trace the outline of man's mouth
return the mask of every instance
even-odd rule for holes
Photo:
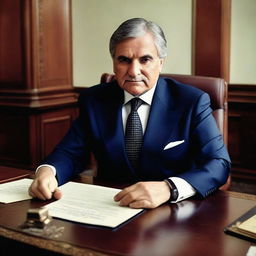
[[[126,80],[126,82],[132,82],[137,83],[138,82],[142,82],[142,80]]]

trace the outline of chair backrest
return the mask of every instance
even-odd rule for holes
[[[227,91],[227,83],[221,78],[208,77],[200,76],[189,75],[173,74],[161,74],[162,77],[166,77],[174,79],[179,82],[193,86],[198,88],[206,92],[210,96],[211,102],[211,106],[213,110],[213,115],[216,121],[221,133],[222,133],[225,144],[227,145],[228,141],[228,114]],[[115,77],[113,74],[104,73],[101,77],[101,83],[114,81]]]

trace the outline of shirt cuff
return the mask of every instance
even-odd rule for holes
[[[46,164],[43,164],[39,166],[36,168],[35,174],[39,169],[39,168],[44,167],[49,167],[52,171],[55,177],[56,175],[56,168],[54,166]]]
[[[196,191],[188,182],[181,178],[177,177],[171,177],[168,179],[171,179],[175,185],[178,191],[178,199],[177,197],[176,201],[172,201],[170,202],[175,203],[183,200],[193,196],[196,194]]]

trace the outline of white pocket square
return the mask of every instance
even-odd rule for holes
[[[164,148],[164,150],[166,150],[181,144],[184,143],[184,140],[179,140],[181,141],[176,141],[168,143]]]

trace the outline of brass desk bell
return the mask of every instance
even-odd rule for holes
[[[48,209],[46,208],[35,208],[33,209],[29,209],[27,212],[27,220],[26,218],[25,226],[30,227],[40,228],[44,228],[46,225],[50,223],[52,219],[48,212]]]
[[[36,236],[45,237],[52,239],[56,239],[62,236],[62,235],[64,231],[64,227],[59,225],[54,225],[54,221],[53,223],[52,218],[49,214],[47,208],[35,208],[33,209],[29,209],[27,212],[27,216],[26,221],[19,227],[23,230],[22,231]]]

